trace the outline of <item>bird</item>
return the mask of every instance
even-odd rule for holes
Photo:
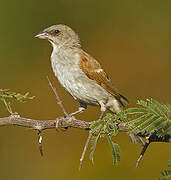
[[[78,110],[69,115],[72,116],[82,112],[86,110],[88,106],[99,106],[101,111],[99,119],[102,119],[106,110],[108,110],[116,114],[117,113],[123,110],[123,109],[129,102],[126,97],[125,97],[118,92],[113,83],[98,61],[82,49],[80,39],[76,32],[68,26],[63,24],[57,24],[49,27],[38,33],[35,37],[41,39],[49,41],[53,48],[51,56],[51,63],[52,69],[60,84],[74,99],[78,101],[79,105]]]

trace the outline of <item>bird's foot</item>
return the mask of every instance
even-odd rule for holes
[[[85,109],[84,107],[78,107],[80,108],[76,111],[68,115],[70,116],[70,117],[80,113],[86,110]]]

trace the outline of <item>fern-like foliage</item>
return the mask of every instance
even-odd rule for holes
[[[91,159],[93,163],[94,154],[96,147],[98,139],[102,137],[107,139],[108,142],[110,146],[112,151],[113,163],[113,164],[117,164],[120,160],[120,158],[119,151],[120,153],[119,145],[113,142],[111,138],[112,136],[116,136],[118,134],[118,130],[116,122],[120,121],[119,120],[118,117],[120,116],[116,116],[111,114],[107,114],[102,120],[99,120],[92,123],[90,128],[91,130],[92,135],[91,144],[90,161]]]
[[[10,108],[11,110],[10,105],[11,101],[9,101],[13,99],[20,102],[25,102],[27,100],[33,99],[34,97],[35,96],[30,97],[29,94],[30,93],[27,93],[23,95],[19,93],[9,91],[9,89],[0,89],[0,101],[2,101],[5,105],[7,109],[9,112],[11,111]]]
[[[120,153],[119,155],[120,150],[119,145],[115,143],[111,140],[111,136],[106,136],[107,139],[112,151],[113,160],[113,164],[117,164],[120,160]]]
[[[131,108],[126,109],[124,112],[121,112],[122,116],[122,122],[124,122],[128,124],[130,128],[130,132],[134,132],[133,133],[138,131],[150,134],[154,132],[155,131],[157,132],[158,136],[162,136],[169,132],[171,129],[171,106],[167,104],[162,104],[157,101],[153,99],[147,99],[146,101],[140,100],[136,103],[141,107]]]
[[[165,170],[161,172],[162,177],[159,178],[159,180],[169,180],[171,177],[171,169],[167,170]],[[169,160],[168,163],[168,167],[171,167],[171,163]]]
[[[135,140],[141,144],[143,144],[143,142],[136,134],[140,132],[145,135],[149,135],[155,132],[159,136],[163,136],[168,133],[171,129],[171,106],[167,104],[162,104],[157,101],[153,99],[148,99],[145,101],[140,99],[137,103],[139,107],[129,108],[123,111],[116,114],[108,114],[101,120],[96,121],[92,123],[90,128],[93,136],[91,140],[91,148],[90,159],[93,161],[94,154],[98,140],[102,137],[102,138],[106,138],[111,148],[112,152],[113,159],[113,163],[116,164],[120,161],[119,148],[118,144],[114,143],[111,138],[119,133],[118,132],[118,128],[117,124],[120,123],[127,124],[129,128],[129,132],[131,136],[132,134]]]

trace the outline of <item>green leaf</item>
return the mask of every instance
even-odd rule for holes
[[[5,100],[10,99],[14,99],[21,102],[35,98],[33,97],[35,96],[30,97],[28,91],[27,93],[23,95],[19,93],[13,92],[11,92],[7,89],[0,89],[0,99],[2,100],[3,99],[7,99]]]
[[[118,133],[118,128],[117,124],[120,120],[119,119],[121,116],[121,114],[112,114],[108,113],[102,120],[100,120],[92,122],[91,126],[90,127],[91,131],[89,132],[92,134],[91,145],[91,150],[89,158],[93,162],[94,155],[97,143],[99,138],[106,137],[108,137],[110,142],[110,138],[113,136],[116,136]],[[112,152],[115,153],[114,158],[114,163],[117,163],[119,161],[120,157],[118,153],[119,149],[118,145],[112,142],[111,141]]]
[[[120,159],[119,150],[119,146],[111,140],[112,137],[117,135],[118,133],[118,124],[122,123],[128,125],[129,129],[129,134],[134,135],[136,136],[137,132],[141,132],[141,133],[150,135],[150,134],[154,133],[154,130],[156,132],[158,136],[163,136],[168,133],[171,129],[171,106],[167,104],[162,104],[155,100],[151,98],[145,101],[140,99],[137,103],[139,107],[137,107],[129,108],[116,114],[108,114],[101,120],[93,122],[90,127],[92,135],[94,136],[92,142],[92,146],[90,156],[90,158],[93,162],[93,158],[98,139],[101,138],[106,137],[112,151],[113,161],[114,165],[118,163]],[[143,142],[141,138],[137,140],[135,141],[143,144]]]
[[[119,154],[120,150],[119,145],[115,143],[112,141],[110,136],[106,135],[107,140],[110,146],[112,151],[113,163],[114,164],[118,164],[118,163],[120,160],[120,155]]]
[[[26,102],[24,101],[30,100],[34,98],[34,96],[30,97],[32,96],[29,96],[29,93],[27,93],[23,95],[19,93],[14,92],[10,92],[9,89],[0,89],[0,99],[5,105],[7,109],[11,114],[12,112],[10,105],[10,101],[11,102],[10,100],[14,100],[21,102]]]
[[[152,99],[147,99],[146,101],[140,100],[136,103],[142,107],[130,108],[127,109],[123,112],[128,116],[122,121],[126,123],[127,123],[130,128],[129,129],[132,133],[136,133],[138,131],[142,132],[146,131],[149,134],[153,133],[155,130],[158,134],[158,135],[162,136],[169,132],[171,129],[171,110],[170,108],[171,106],[169,105],[162,104],[155,100],[151,98]]]
[[[89,157],[93,164],[94,164],[94,153],[96,148],[97,142],[100,136],[100,132],[97,136],[92,136],[91,141],[91,149],[90,156]]]
[[[153,116],[153,114],[149,113],[151,114],[146,114],[135,123],[134,122],[134,127],[131,128],[131,132],[135,132],[137,130],[141,130],[143,128],[143,124],[147,121],[145,121],[146,119],[150,120]]]
[[[148,106],[148,102],[143,100],[139,100],[138,99],[137,104],[147,108]]]
[[[111,122],[110,124],[110,121],[107,125],[106,130],[107,134],[111,136],[116,136],[118,133],[118,129],[117,125]]]
[[[171,167],[171,161],[169,159],[168,162],[168,167]]]
[[[169,118],[168,112],[168,108],[165,108],[167,107],[161,104],[157,101],[153,99],[151,99],[150,103],[151,101],[151,105],[152,103],[155,107],[156,112],[157,111],[160,116],[166,116],[164,117]]]
[[[165,170],[161,172],[161,173],[163,177],[160,178],[160,180],[166,180],[164,179],[169,180],[169,177],[171,177],[171,170]]]
[[[144,108],[129,108],[124,111],[126,115],[130,114],[128,115],[133,114],[139,113],[137,114],[142,113],[148,113],[148,110]]]
[[[104,120],[100,120],[92,122],[91,126],[90,127],[91,130],[93,130],[98,127],[105,122],[102,121]]]
[[[141,124],[140,130],[143,131],[147,130],[145,131],[150,132],[151,129],[151,132],[154,128],[156,130],[159,125],[157,125],[157,122],[164,122],[165,120],[165,118],[161,118],[160,116],[156,116],[154,115],[152,116],[147,120]]]
[[[159,178],[159,180],[169,180],[170,178],[168,177],[171,177],[171,170],[163,170],[161,173],[162,177]],[[169,159],[168,162],[168,167],[171,167],[171,163]]]
[[[169,177],[165,176],[160,178],[158,179],[160,180],[169,180]]]
[[[127,117],[127,118],[124,122],[130,123],[131,124],[137,122],[138,122],[146,116],[146,114],[140,114],[142,113],[134,115],[134,118],[131,118]]]

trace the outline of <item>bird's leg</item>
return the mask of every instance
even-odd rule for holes
[[[81,103],[80,101],[78,110],[70,114],[69,116],[72,116],[85,111],[87,109],[87,105],[83,103]]]
[[[100,121],[103,117],[105,112],[106,111],[101,111],[99,118]]]
[[[105,104],[101,101],[99,101],[99,103],[101,107],[101,113],[99,117],[99,119],[100,121],[103,117],[106,110],[106,108]]]
[[[85,111],[85,108],[81,107],[79,107],[78,110],[70,114],[69,116],[72,116],[82,112]]]

